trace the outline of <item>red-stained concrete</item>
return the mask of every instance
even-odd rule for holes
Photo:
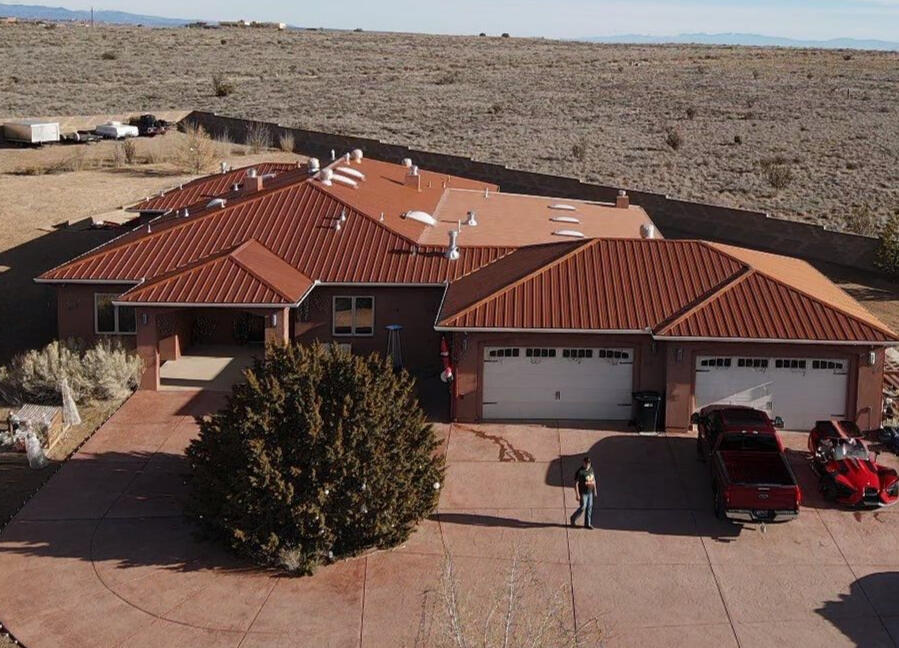
[[[449,466],[437,516],[423,522],[405,546],[329,565],[307,578],[287,578],[249,566],[218,547],[198,541],[180,513],[186,488],[183,450],[198,430],[192,416],[219,408],[225,395],[208,392],[142,392],[131,398],[38,493],[0,535],[0,619],[28,648],[141,646],[366,648],[434,645],[442,624],[438,584],[446,550],[450,552],[471,609],[487,611],[515,546],[534,561],[536,575],[575,613],[579,624],[596,617],[605,634],[603,646],[724,646],[891,645],[899,635],[899,509],[859,515],[829,507],[818,495],[803,453],[804,437],[785,434],[788,456],[801,480],[807,505],[797,520],[785,525],[737,529],[712,517],[706,467],[695,460],[693,436],[642,437],[566,421],[532,425],[438,424]],[[600,487],[593,532],[564,525],[574,505],[569,482],[584,453],[592,456]],[[525,602],[536,611],[546,606],[542,599]]]

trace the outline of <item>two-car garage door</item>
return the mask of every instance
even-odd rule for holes
[[[787,429],[810,430],[816,421],[831,418],[845,418],[847,413],[848,361],[844,359],[812,358],[756,357],[699,356],[696,361],[695,400],[696,410],[713,403],[746,405],[767,411],[771,417],[781,416]]]
[[[483,419],[572,419],[627,420],[630,416],[634,353],[632,348],[488,347],[484,349],[483,368]]]

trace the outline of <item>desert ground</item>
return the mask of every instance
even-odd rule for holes
[[[303,127],[366,136],[499,162],[519,168],[579,176],[587,180],[663,192],[681,198],[768,211],[779,216],[845,227],[853,210],[868,206],[881,221],[899,205],[899,53],[685,46],[619,46],[534,39],[251,29],[152,29],[128,27],[0,25],[0,117],[170,109],[202,109]],[[776,190],[764,171],[773,164],[786,168],[786,186]],[[214,94],[212,76],[222,77],[225,97]],[[666,142],[672,129],[681,139],[676,151]]]

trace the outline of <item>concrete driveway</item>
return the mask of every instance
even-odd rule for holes
[[[899,510],[857,514],[831,508],[815,496],[814,481],[801,452],[805,437],[789,436],[790,456],[804,485],[808,503],[798,520],[782,525],[739,528],[717,522],[712,515],[707,473],[695,458],[693,437],[644,437],[580,425],[440,425],[449,465],[438,514],[423,523],[405,547],[331,565],[306,578],[285,578],[248,567],[214,546],[196,541],[180,513],[179,498],[185,493],[183,450],[197,430],[192,418],[221,404],[220,393],[184,392],[137,393],[30,502],[0,535],[0,620],[29,648],[92,646],[283,646],[372,647],[429,646],[439,631],[436,588],[446,549],[452,554],[463,585],[477,605],[502,578],[514,545],[533,558],[540,577],[571,606],[579,623],[596,617],[605,632],[604,646],[894,646],[899,633]],[[564,526],[574,504],[568,485],[584,452],[595,458],[600,490],[594,531]]]

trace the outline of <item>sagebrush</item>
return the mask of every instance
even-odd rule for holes
[[[236,385],[225,409],[200,422],[200,435],[186,450],[192,473],[187,512],[207,534],[227,544],[231,549],[261,565],[275,567],[292,574],[309,574],[320,564],[369,549],[393,547],[407,539],[418,521],[436,508],[443,471],[443,457],[437,453],[438,442],[417,401],[413,379],[374,354],[368,357],[354,356],[336,346],[268,346],[264,357],[246,372],[246,383]]]
[[[97,400],[104,401],[125,398],[137,387],[142,369],[142,361],[136,353],[127,349],[117,340],[101,340],[89,348],[78,340],[70,339],[62,341],[54,341],[40,349],[31,350],[18,356],[0,370],[0,396],[9,404],[28,402],[50,404],[58,404],[61,400],[60,385],[63,378],[67,378],[76,402],[83,403]]]

